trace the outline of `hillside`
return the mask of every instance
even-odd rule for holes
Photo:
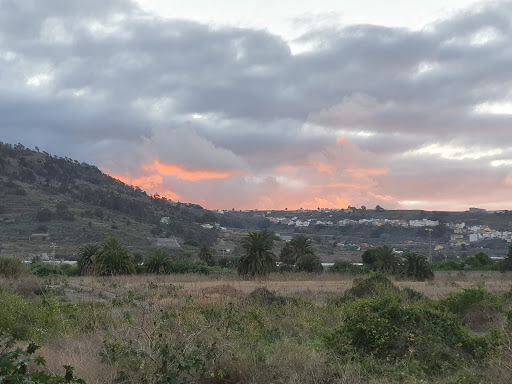
[[[176,238],[180,244],[214,243],[216,239],[215,231],[203,229],[198,223],[208,220],[209,212],[194,204],[184,204],[149,195],[137,187],[127,185],[103,173],[95,166],[73,160],[26,148],[21,144],[13,145],[0,142],[0,253],[26,258],[32,255],[54,252],[58,255],[68,257],[77,253],[82,244],[102,241],[107,236],[118,236],[135,252],[142,252],[153,246],[159,238]],[[168,224],[159,223],[162,216],[171,218]],[[57,246],[52,248],[52,242]]]

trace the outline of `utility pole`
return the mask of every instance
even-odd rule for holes
[[[56,243],[51,243],[50,247],[53,248],[52,255],[52,259],[55,259],[55,250],[57,246],[56,247]]]
[[[432,247],[431,236],[433,229],[429,228],[428,228],[424,230],[428,231],[429,235],[429,260],[431,264],[432,262]]]

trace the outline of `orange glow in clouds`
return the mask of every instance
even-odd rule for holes
[[[158,159],[155,159],[152,164],[147,164],[142,166],[143,170],[151,172],[157,172],[164,175],[172,175],[184,180],[190,181],[192,182],[204,180],[219,179],[224,179],[240,172],[236,171],[204,170],[191,170],[182,165],[161,163]]]
[[[150,175],[139,177],[132,177],[128,175],[117,175],[109,173],[110,176],[121,181],[126,184],[134,186],[138,186],[140,188],[144,190],[152,190],[162,185],[163,183],[163,178],[159,175]]]
[[[163,180],[162,176],[158,175],[151,175],[134,178],[128,175],[117,175],[109,173],[110,176],[126,184],[139,187],[140,188],[148,193],[158,193],[162,197],[176,201],[181,200],[181,197],[177,194],[169,189],[163,191],[159,190],[163,184]]]

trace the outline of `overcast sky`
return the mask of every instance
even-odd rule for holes
[[[74,0],[0,0],[0,141],[28,146],[93,164],[121,180],[175,200],[198,203],[208,208],[247,209],[345,208],[349,205],[407,209],[464,210],[471,206],[493,209],[512,209],[512,1],[433,1],[321,0],[312,1],[164,0]]]

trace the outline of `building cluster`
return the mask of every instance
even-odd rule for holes
[[[296,215],[290,219],[282,217],[278,218],[274,217],[267,217],[272,223],[298,227],[308,227],[311,225],[336,226],[353,226],[358,225],[377,226],[388,225],[400,227],[431,227],[439,225],[439,221],[435,221],[426,219],[418,220],[408,220],[410,221],[393,219],[365,219],[355,220],[347,219],[339,220],[337,223],[329,220],[325,221],[313,219],[300,220]]]
[[[463,223],[454,224],[452,223],[446,223],[447,226],[453,229],[454,233],[450,236],[450,242],[455,245],[467,244],[484,240],[501,239],[512,243],[512,232],[508,231],[500,231],[492,229],[485,225],[476,225],[468,227]]]

